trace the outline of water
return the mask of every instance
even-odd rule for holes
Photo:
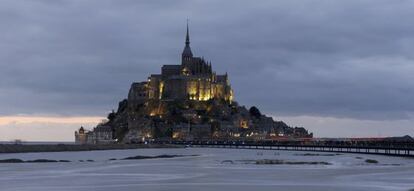
[[[325,156],[329,153],[319,153],[323,156],[302,156],[309,152],[244,150],[226,149],[188,148],[184,149],[145,149],[77,152],[33,153],[7,154],[0,154],[0,159],[15,158],[26,160],[40,159],[71,160],[71,163],[42,163],[0,164],[0,191],[43,191],[47,190],[72,191],[131,191],[144,190],[148,191],[171,190],[241,190],[316,190],[320,191],[329,190],[402,190],[407,191],[414,188],[414,159],[395,157],[371,155],[347,154]],[[275,159],[300,162],[320,161],[332,163],[330,165],[258,165],[253,162],[261,159]],[[122,158],[139,155],[160,155],[163,154],[200,155],[177,158],[138,160],[108,160],[112,158]],[[366,158],[378,160],[379,164],[369,164],[365,162]],[[94,160],[94,162],[79,162],[79,160]]]

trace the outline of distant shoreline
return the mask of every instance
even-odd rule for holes
[[[79,151],[83,151],[106,150],[112,150],[133,149],[156,148],[183,148],[183,146],[176,145],[162,144],[112,144],[92,145],[88,145],[66,144],[32,144],[28,145],[22,144],[0,144],[0,153],[19,153],[42,152],[56,152]]]

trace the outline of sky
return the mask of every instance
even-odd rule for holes
[[[174,0],[168,1],[136,0],[0,0],[0,141],[19,139],[30,141],[74,141],[73,132],[82,125],[90,129],[99,122],[126,97],[131,83],[146,80],[149,74],[159,73],[163,64],[179,64],[184,44],[186,20],[189,19],[191,47],[194,54],[212,62],[213,68],[218,73],[228,73],[237,100],[241,105],[256,106],[264,113],[293,126],[304,126],[317,137],[373,137],[414,135],[414,26],[411,21],[414,16],[414,1],[402,0],[305,0],[278,1],[274,0],[248,1],[240,0]]]

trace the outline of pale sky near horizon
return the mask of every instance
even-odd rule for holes
[[[26,1],[0,0],[0,141],[19,139],[30,141],[74,141],[73,131],[82,125],[90,129],[99,122],[126,97],[131,82],[145,80],[149,74],[159,73],[162,64],[179,64],[184,41],[186,19],[190,18],[190,35],[193,54],[211,60],[214,69],[218,74],[228,72],[236,99],[241,105],[256,106],[264,113],[293,126],[303,126],[319,137],[366,137],[414,135],[414,27],[409,19],[414,17],[414,1],[402,0],[391,1],[385,0],[335,0],[281,1],[267,0],[259,1],[181,0],[163,1],[145,0],[141,1],[127,0],[38,0]]]

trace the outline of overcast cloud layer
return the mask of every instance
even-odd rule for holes
[[[159,73],[162,64],[179,64],[181,52],[184,46],[185,25],[186,19],[190,19],[191,46],[194,54],[211,60],[214,68],[219,73],[228,72],[239,104],[256,105],[262,110],[276,116],[315,116],[377,120],[393,120],[412,119],[414,107],[414,26],[411,21],[414,16],[414,1],[395,0],[297,1],[225,1],[221,0],[191,1],[79,0],[61,1],[57,0],[17,1],[0,1],[0,115],[45,115],[78,116],[83,115],[102,116],[112,109],[116,109],[118,101],[126,97],[130,84],[134,81],[144,81],[150,73]]]

